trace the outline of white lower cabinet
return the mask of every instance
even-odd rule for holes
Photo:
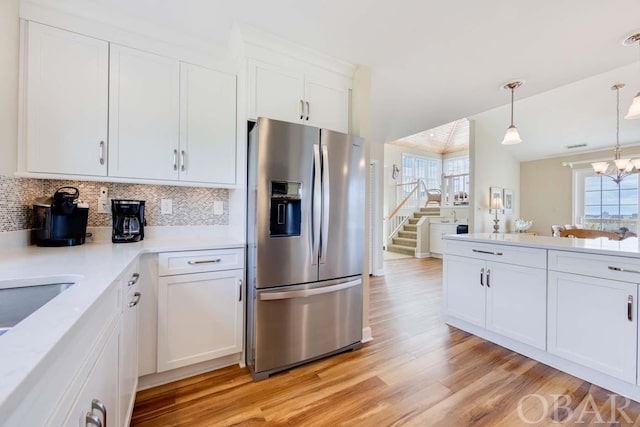
[[[445,235],[450,234],[456,234],[457,224],[431,223],[433,224],[429,224],[429,250],[432,254],[439,255],[443,255],[443,239]]]
[[[452,316],[494,332],[544,350],[546,346],[546,270],[452,255],[448,255],[444,260],[445,294],[445,308],[447,315]]]
[[[637,319],[637,283],[633,283],[560,272],[549,271],[549,292],[548,351],[553,354],[594,369],[616,378],[632,383],[636,383],[636,353],[638,336]]]
[[[444,291],[445,310],[447,314],[461,319],[473,324],[484,327],[485,321],[486,292],[483,283],[484,270],[486,266],[486,261],[456,256],[445,256],[443,268],[444,270],[444,280],[446,284]]]
[[[123,276],[123,310],[120,333],[119,360],[119,389],[120,417],[118,425],[124,426],[128,424],[132,414],[138,381],[138,307],[142,297],[138,284],[140,277],[138,270],[138,261],[129,267]]]
[[[118,329],[112,331],[111,335],[97,359],[73,406],[69,412],[68,418],[64,421],[63,425],[68,427],[77,426],[83,427],[87,426],[104,427],[118,424],[119,420],[118,393],[118,360],[119,354],[118,350],[119,338]]]
[[[160,266],[169,265],[171,260],[177,258],[186,266],[191,266],[194,271],[202,271],[204,265],[211,271],[187,274],[167,275],[159,278],[158,291],[157,371],[161,372],[242,352],[243,328],[243,298],[244,258],[242,249],[227,251],[197,251],[160,254],[159,259]],[[235,264],[223,262],[230,254],[234,253]]]

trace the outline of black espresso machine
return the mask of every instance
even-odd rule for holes
[[[112,242],[117,243],[136,242],[144,239],[144,227],[146,223],[144,215],[145,201],[141,200],[134,200],[112,199]]]
[[[33,204],[36,245],[51,247],[80,245],[85,243],[89,206],[78,201],[79,191],[76,187],[65,186],[58,189],[52,197],[41,197],[36,199]]]

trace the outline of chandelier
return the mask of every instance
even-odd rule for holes
[[[617,184],[618,184],[629,175],[640,172],[640,159],[634,159],[622,158],[621,148],[619,142],[620,108],[620,89],[626,86],[622,83],[617,83],[610,88],[616,91],[617,106],[616,111],[616,144],[614,150],[614,157],[613,164],[607,161],[591,163],[592,166],[597,175],[602,176],[606,176],[610,178]]]
[[[640,119],[640,91],[636,96],[635,96],[627,114],[624,119]],[[636,33],[629,36],[621,43],[626,46],[631,46],[636,45],[640,46],[640,33]]]

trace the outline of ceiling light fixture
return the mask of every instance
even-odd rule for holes
[[[625,119],[640,119],[640,92],[638,92],[634,98],[632,104],[629,109]],[[638,45],[640,48],[640,33],[636,33],[627,37],[623,40],[622,44],[626,46]]]
[[[514,100],[514,93],[515,89],[521,86],[525,81],[513,81],[503,86],[504,89],[511,90],[511,121],[510,125],[507,130],[504,138],[502,142],[503,145],[512,145],[517,144],[522,142],[518,131],[514,124],[513,120]]]
[[[614,150],[614,161],[612,165],[609,161],[595,162],[591,164],[595,172],[599,175],[608,177],[618,184],[628,175],[640,172],[640,159],[625,159],[621,158],[621,148],[619,142],[620,112],[620,89],[626,86],[622,83],[617,83],[610,88],[616,91],[616,144]]]

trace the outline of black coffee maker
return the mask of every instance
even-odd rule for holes
[[[52,197],[41,197],[36,199],[33,204],[35,237],[37,245],[51,247],[80,245],[85,243],[89,206],[78,202],[79,190],[74,187],[66,186],[58,189]]]
[[[145,201],[141,200],[132,200],[112,199],[112,242],[116,243],[135,242],[143,240],[144,236],[144,227],[146,223],[144,216]]]

